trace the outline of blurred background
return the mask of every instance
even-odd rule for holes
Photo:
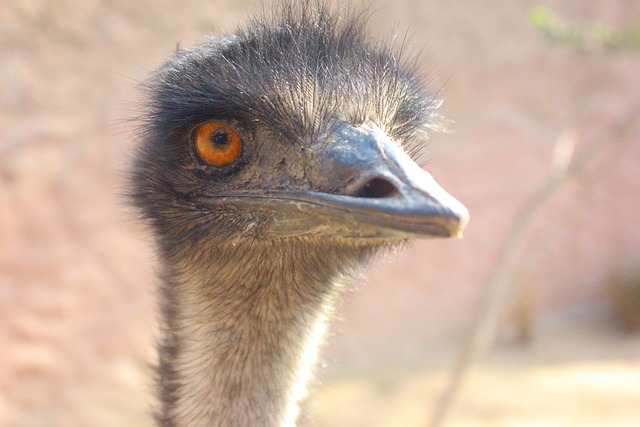
[[[525,226],[501,282],[506,286],[493,344],[470,372],[446,421],[449,426],[639,426],[640,422],[640,144],[640,0],[453,0],[373,0],[372,28],[377,34],[408,33],[412,51],[419,52],[433,89],[440,91],[452,133],[433,135],[426,151],[427,169],[472,212],[464,240],[419,241],[377,261],[346,299],[332,328],[309,409],[316,426],[426,427],[447,384],[459,351],[467,341],[503,245],[517,220]],[[175,51],[203,41],[205,36],[227,34],[257,6],[253,0],[218,0],[154,1],[4,0],[0,2],[0,427],[72,426],[150,426],[157,324],[153,244],[122,199],[125,172],[135,143],[128,120],[141,109],[136,85]],[[571,169],[566,180],[558,180],[527,210],[575,141],[575,159],[584,152],[584,167]]]

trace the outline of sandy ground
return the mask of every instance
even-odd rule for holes
[[[345,303],[330,338],[311,410],[319,426],[423,426],[472,318],[485,278],[518,209],[546,175],[555,139],[565,129],[574,129],[580,137],[579,148],[599,138],[611,138],[611,143],[578,178],[568,183],[549,200],[532,225],[521,256],[510,273],[514,283],[527,290],[524,299],[533,325],[539,325],[532,348],[512,349],[507,340],[476,370],[451,421],[451,426],[483,425],[554,426],[640,426],[640,337],[622,335],[615,329],[607,290],[612,274],[640,271],[640,135],[636,131],[617,141],[610,132],[640,101],[640,53],[581,51],[543,39],[526,21],[529,8],[542,3],[568,19],[622,27],[638,23],[640,2],[632,0],[499,0],[473,1],[376,0],[372,29],[409,29],[411,51],[423,50],[423,68],[446,101],[442,112],[453,121],[452,133],[434,135],[427,151],[427,168],[439,182],[471,209],[472,219],[464,240],[419,242],[374,264]],[[81,427],[148,426],[153,399],[151,370],[157,333],[153,245],[123,200],[125,174],[134,144],[130,119],[140,111],[140,94],[135,87],[179,45],[186,47],[202,41],[205,34],[226,34],[254,8],[254,1],[217,0],[147,1],[0,0],[0,427]],[[506,317],[499,335],[509,337],[514,323]]]
[[[605,313],[589,311],[571,314],[548,320],[539,329],[538,339],[530,345],[520,346],[508,341],[500,342],[470,374],[460,395],[460,399],[450,413],[446,425],[454,427],[489,426],[503,427],[512,426],[640,426],[640,341],[637,336],[620,334]],[[437,357],[417,364],[375,369],[327,378],[318,389],[312,401],[313,414],[318,426],[391,427],[426,427],[449,380],[454,352],[450,349],[441,349]]]

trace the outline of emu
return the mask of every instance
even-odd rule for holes
[[[323,2],[283,2],[229,36],[211,40],[189,50],[180,50],[151,76],[145,85],[148,96],[141,128],[141,142],[131,174],[131,195],[157,240],[160,268],[163,326],[163,338],[159,348],[158,386],[161,405],[155,418],[162,427],[232,426],[237,427],[261,426],[280,427],[295,425],[328,320],[350,276],[376,253],[396,246],[410,238],[460,236],[469,215],[464,206],[449,195],[407,153],[434,123],[437,106],[415,72],[389,42],[369,40],[365,15],[334,14]]]

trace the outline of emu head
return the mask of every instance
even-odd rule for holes
[[[436,105],[432,94],[425,90],[413,67],[397,56],[390,43],[368,42],[362,17],[336,18],[323,8],[308,5],[298,8],[283,6],[269,19],[254,22],[237,33],[176,54],[147,84],[151,107],[144,119],[143,140],[133,178],[135,200],[153,225],[165,249],[183,245],[191,247],[203,242],[296,238],[337,242],[356,241],[361,245],[375,246],[412,237],[459,236],[469,215],[463,205],[443,191],[407,154],[434,123]]]

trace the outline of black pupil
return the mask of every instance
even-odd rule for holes
[[[229,143],[229,136],[227,132],[223,130],[218,130],[213,136],[212,140],[215,145],[221,147],[226,147]]]

